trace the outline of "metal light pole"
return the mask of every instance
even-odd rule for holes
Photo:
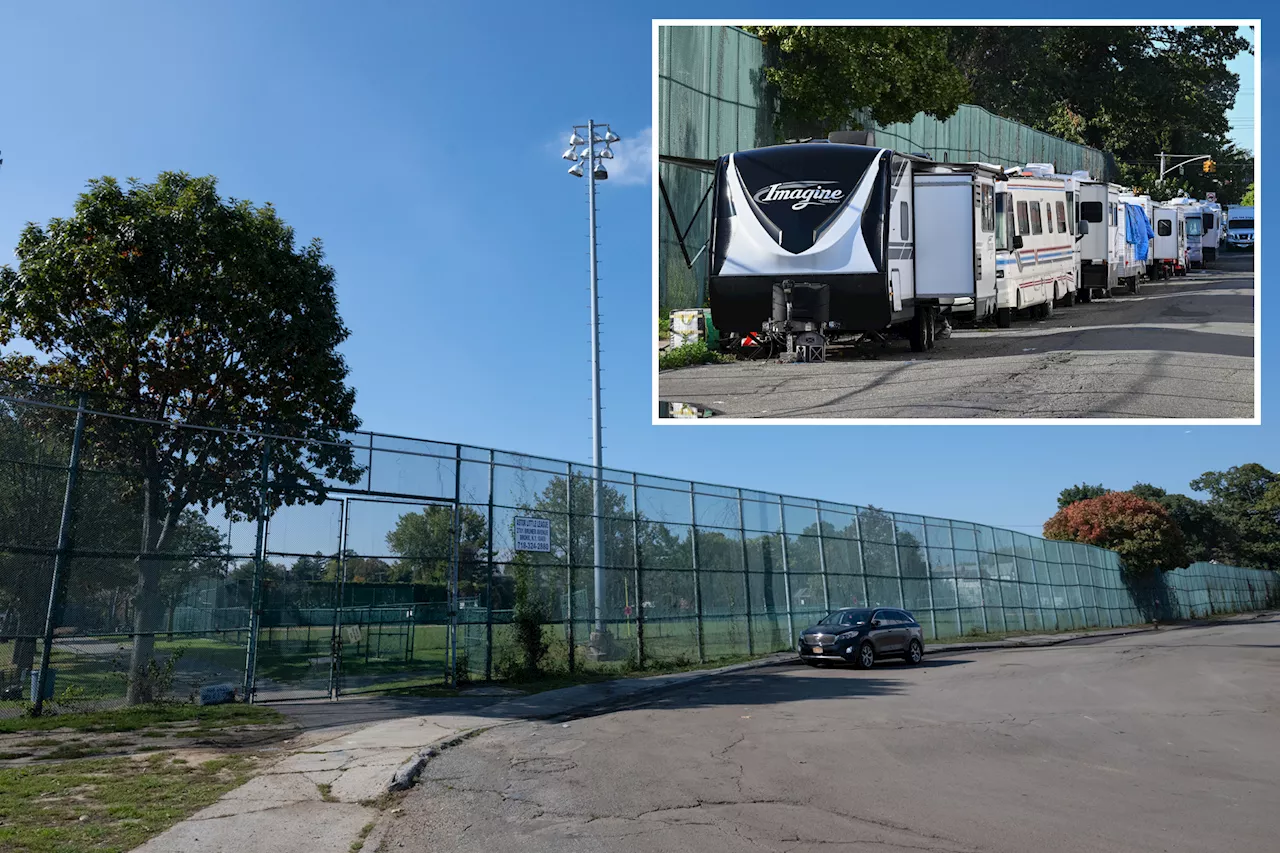
[[[608,179],[603,160],[614,158],[609,145],[620,140],[606,124],[598,124],[590,119],[587,124],[574,126],[568,150],[562,156],[575,164],[567,171],[576,177],[588,176],[589,228],[590,305],[592,354],[593,486],[594,601],[591,646],[598,654],[605,652],[607,644],[603,606],[605,590],[603,571],[604,557],[602,445],[597,267],[596,252],[595,181]],[[572,509],[571,483],[569,483],[569,508]],[[581,129],[586,131],[585,139],[578,134]],[[596,135],[599,128],[605,131],[603,136]],[[579,154],[578,147],[583,145],[583,151]]]

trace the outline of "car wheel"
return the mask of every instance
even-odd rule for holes
[[[920,663],[923,657],[923,647],[919,640],[912,639],[904,655],[904,658],[908,664],[915,665]]]
[[[855,667],[862,669],[867,669],[872,667],[875,661],[875,652],[874,647],[871,642],[868,641],[861,643],[854,661]]]

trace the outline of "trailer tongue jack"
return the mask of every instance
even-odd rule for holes
[[[770,337],[786,340],[786,360],[813,363],[825,362],[827,341],[823,332],[829,324],[830,306],[830,290],[828,285],[787,280],[773,285],[772,296],[772,318],[763,324],[763,331]]]

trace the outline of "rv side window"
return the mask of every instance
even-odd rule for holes
[[[996,247],[1000,250],[1009,250],[1009,234],[1011,230],[1011,224],[1008,220],[1011,216],[1011,211],[1008,210],[1008,193],[997,193],[995,197],[995,221]]]
[[[1039,201],[1030,203],[1030,217],[1031,233],[1034,235],[1042,234],[1043,228],[1042,229],[1041,206]]]
[[[1052,234],[1054,231],[1054,213],[1052,203],[1046,203],[1045,207],[1046,227],[1046,232]]]
[[[1058,225],[1058,233],[1065,233],[1067,230],[1065,203],[1059,200],[1055,205],[1057,213]]]
[[[1109,204],[1110,212],[1110,223],[1113,227],[1118,225],[1118,205],[1114,204]]]
[[[981,228],[983,232],[989,233],[995,230],[995,217],[994,188],[988,184],[981,187]]]
[[[1204,213],[1202,216],[1203,226],[1205,231],[1212,230],[1215,226],[1213,213]]]
[[[1025,235],[1030,233],[1030,221],[1028,211],[1028,204],[1024,201],[1017,201],[1016,206],[1017,230],[1018,235]]]
[[[1080,215],[1083,220],[1093,223],[1102,223],[1104,217],[1103,204],[1100,202],[1095,202],[1087,201],[1080,204]]]
[[[905,240],[910,240],[910,234],[909,207],[905,201],[900,203],[900,239]]]
[[[1157,222],[1157,235],[1161,237],[1169,237],[1172,233],[1172,225],[1171,220],[1164,219]]]

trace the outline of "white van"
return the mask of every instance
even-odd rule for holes
[[[1254,206],[1237,206],[1233,205],[1227,210],[1226,221],[1226,245],[1233,249],[1245,249],[1252,250],[1254,245]]]

